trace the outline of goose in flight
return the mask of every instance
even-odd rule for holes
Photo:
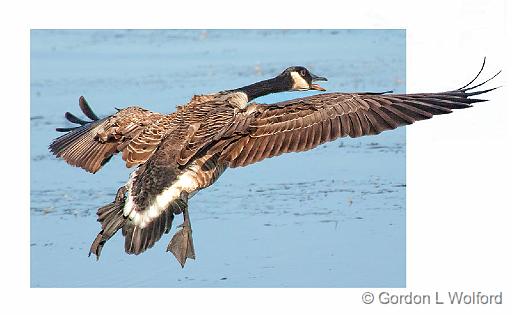
[[[120,228],[125,239],[125,251],[129,254],[139,254],[152,247],[164,234],[170,231],[174,216],[182,213],[184,221],[167,246],[183,268],[187,258],[195,259],[188,205],[188,201],[196,192],[213,184],[227,168],[241,167],[284,153],[305,151],[341,137],[357,137],[373,135],[437,115],[450,113],[454,109],[462,109],[486,100],[473,97],[495,89],[475,90],[500,73],[479,84],[471,86],[479,76],[485,64],[485,59],[481,70],[471,82],[461,88],[438,93],[393,94],[389,92],[379,93],[326,93],[270,104],[252,103],[252,99],[269,94],[287,91],[326,90],[314,82],[327,80],[312,74],[307,68],[299,66],[289,67],[276,77],[240,88],[207,95],[194,95],[187,105],[179,106],[172,114],[160,114],[135,106],[127,107],[108,117],[98,118],[82,96],[79,100],[80,110],[92,121],[85,121],[69,113],[65,114],[66,120],[79,125],[71,128],[58,128],[57,131],[66,133],[53,141],[49,147],[52,153],[70,164],[95,174],[114,154],[121,153],[127,167],[137,166],[124,186],[120,187],[113,202],[98,209],[97,216],[102,228],[91,246],[89,255],[94,254],[98,260],[104,245]]]

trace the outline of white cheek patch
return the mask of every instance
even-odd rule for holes
[[[290,73],[293,81],[293,84],[292,89],[297,90],[309,90],[309,85],[306,80],[297,73],[297,72],[294,71]]]

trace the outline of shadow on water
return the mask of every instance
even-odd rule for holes
[[[32,30],[31,38],[31,287],[405,287],[405,130],[401,129],[370,137],[336,140],[308,152],[288,154],[241,169],[228,170],[215,185],[197,194],[190,202],[197,259],[181,269],[171,254],[164,252],[171,235],[164,236],[153,248],[139,256],[124,255],[122,238],[119,233],[106,244],[99,262],[87,257],[89,246],[99,229],[95,213],[98,207],[112,201],[117,188],[127,180],[129,171],[118,157],[94,176],[68,165],[48,154],[47,146],[58,134],[53,128],[66,125],[63,115],[65,111],[76,111],[78,97],[84,94],[99,114],[109,114],[117,107],[139,104],[154,111],[171,112],[177,104],[185,104],[191,95],[238,87],[274,75],[291,65],[303,65],[328,78],[326,86],[330,91],[405,91],[405,32],[389,30],[314,30],[210,31],[190,30],[172,31],[154,30],[140,31]],[[287,93],[261,98],[261,102],[273,102],[305,95],[309,93]]]

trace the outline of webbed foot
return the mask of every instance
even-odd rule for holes
[[[195,259],[195,253],[193,243],[192,235],[192,231],[190,225],[185,223],[180,225],[181,229],[173,236],[166,250],[172,252],[182,267],[183,268],[185,264],[187,258]]]

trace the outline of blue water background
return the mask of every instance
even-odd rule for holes
[[[166,235],[151,249],[139,256],[129,256],[124,253],[122,236],[120,232],[105,245],[100,262],[87,257],[89,247],[100,228],[95,215],[97,208],[112,201],[118,187],[125,183],[130,172],[119,157],[114,159],[95,176],[54,158],[47,151],[48,144],[59,135],[53,128],[65,126],[64,111],[78,112],[78,96],[84,95],[99,115],[108,115],[118,108],[136,104],[158,112],[172,112],[177,104],[185,104],[192,95],[234,88],[274,76],[290,65],[304,65],[316,74],[330,79],[323,85],[330,91],[385,91],[405,92],[405,31],[399,30],[140,30],[32,30],[31,35],[31,214],[31,287],[405,287],[405,128],[374,136],[355,139],[340,139],[307,152],[289,154],[267,160],[245,168],[227,170],[216,184],[194,196],[189,203],[197,260],[189,261],[183,270],[171,254],[164,252],[172,234]],[[314,93],[294,92],[262,97],[258,101],[271,103]],[[174,225],[182,223],[179,216]]]

